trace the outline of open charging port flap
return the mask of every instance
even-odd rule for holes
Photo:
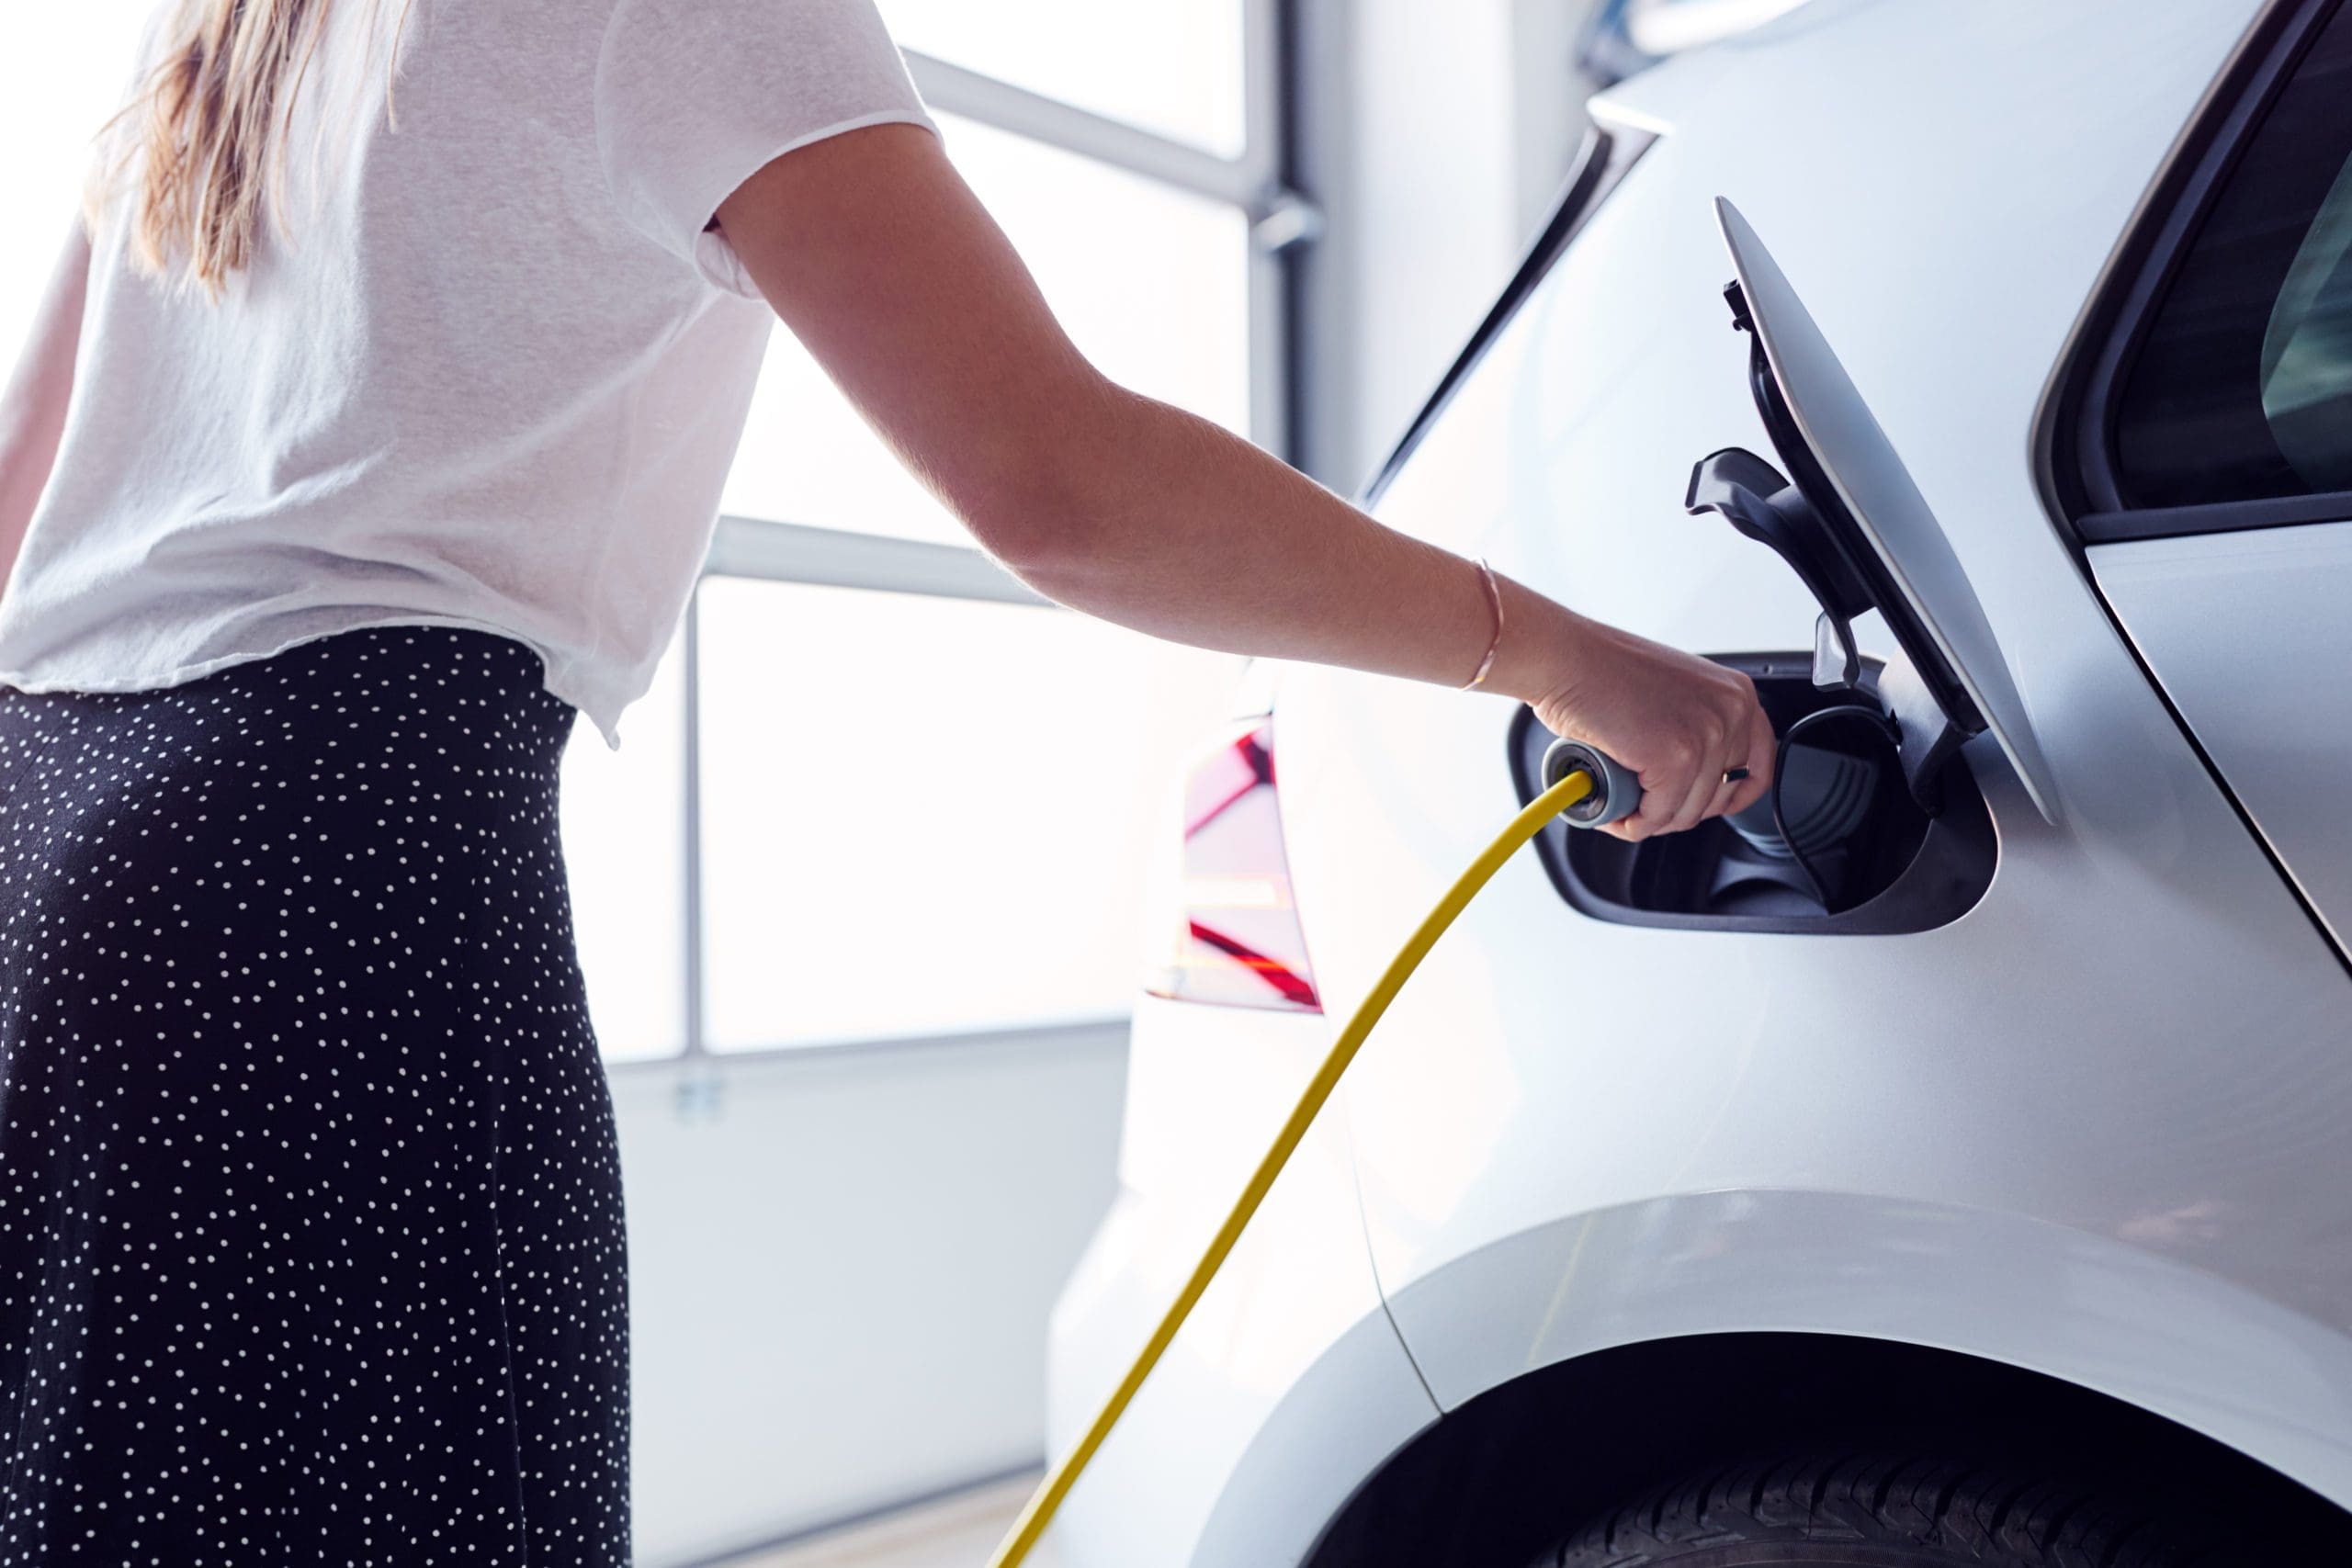
[[[1695,465],[1683,502],[1688,512],[1716,514],[1775,552],[1804,582],[1819,607],[1810,651],[1720,657],[1752,678],[1782,747],[1773,795],[1734,818],[1631,844],[1606,834],[1550,828],[1539,841],[1548,869],[1571,903],[1597,917],[1631,924],[1876,934],[1930,929],[1965,913],[1989,886],[1998,850],[1989,814],[1961,749],[1992,728],[2038,805],[2050,814],[2041,761],[1996,645],[1948,542],[1793,292],[1736,209],[1718,204],[1739,277],[1724,290],[1735,327],[1749,335],[1749,388],[1781,466],[1739,447],[1716,450]],[[1797,416],[1782,376],[1793,368],[1807,388],[1815,420],[1883,517],[1866,525]],[[1522,800],[1534,798],[1549,735],[1523,711],[1511,732],[1512,764]],[[1884,660],[1863,658],[1853,622],[1875,609],[1897,645]],[[1751,287],[1771,295],[1775,329],[1751,310]],[[1995,725],[1981,693],[1989,693],[2007,721]]]
[[[1902,773],[1919,807],[1932,817],[1939,810],[1939,781],[1963,741],[1986,728],[1973,699],[1823,468],[1796,423],[1748,310],[1742,283],[1735,281],[1724,291],[1736,327],[1750,335],[1748,371],[1752,395],[1774,446],[1792,478],[1746,449],[1732,447],[1712,453],[1695,464],[1685,495],[1686,511],[1718,513],[1741,534],[1775,550],[1804,582],[1819,606],[1811,677],[1820,689],[1849,692],[1879,703],[1899,732]],[[1875,608],[1901,649],[1865,694],[1860,686],[1862,664],[1851,623]]]

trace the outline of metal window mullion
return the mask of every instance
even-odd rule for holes
[[[716,1078],[721,1069],[793,1060],[808,1061],[848,1055],[884,1052],[918,1052],[940,1049],[1083,1042],[1090,1036],[1125,1030],[1132,1024],[1132,1014],[1112,1014],[1094,1017],[1055,1019],[1031,1024],[994,1023],[968,1031],[945,1031],[915,1034],[881,1034],[738,1048],[695,1059]],[[609,1069],[674,1067],[686,1057],[635,1057],[609,1063]]]
[[[703,574],[1033,606],[1050,606],[1052,602],[1036,593],[982,551],[972,547],[730,515],[719,518]]]
[[[1289,265],[1284,254],[1253,247],[1249,257],[1247,280],[1249,409],[1250,438],[1258,446],[1287,461],[1294,457],[1290,402]]]
[[[682,680],[683,794],[684,852],[684,1057],[694,1061],[708,1056],[704,983],[706,970],[701,795],[701,695],[699,627],[699,584],[688,596],[679,637],[684,637]]]
[[[1243,0],[1245,164],[1262,188],[1276,186],[1286,177],[1285,147],[1285,76],[1288,63],[1283,56],[1283,0]]]
[[[1243,156],[1231,159],[910,50],[902,51],[923,100],[935,110],[968,118],[1242,209],[1255,220],[1294,197],[1278,189],[1277,166],[1252,125]]]
[[[1286,187],[1286,62],[1283,37],[1283,0],[1244,0],[1243,28],[1246,158],[1259,183],[1248,265],[1248,353],[1250,435],[1258,445],[1287,460],[1295,458],[1291,402],[1294,349],[1291,304],[1293,245],[1320,231],[1320,214]]]

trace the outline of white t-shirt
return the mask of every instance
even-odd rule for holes
[[[707,550],[774,316],[709,220],[723,198],[774,156],[842,130],[893,120],[933,127],[870,0],[415,0],[394,80],[386,70],[401,0],[336,0],[287,140],[285,215],[221,302],[175,292],[129,269],[121,197],[97,230],[75,382],[61,452],[0,607],[0,682],[34,692],[166,687],[345,628],[379,624],[455,624],[511,635],[542,655],[547,689],[581,708],[616,749],[619,712],[648,688]]]

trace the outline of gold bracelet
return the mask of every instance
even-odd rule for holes
[[[1492,639],[1474,676],[1459,689],[1465,691],[1479,688],[1489,675],[1499,648],[1503,633],[1504,615],[1501,594],[1495,575],[1483,556],[1476,562],[1492,605],[1494,628]]]

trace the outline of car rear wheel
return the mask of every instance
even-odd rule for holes
[[[1713,1469],[1629,1504],[1576,1531],[1530,1564],[1532,1568],[2188,1568],[2219,1563],[2147,1510],[2054,1483],[1961,1463],[1847,1457]]]

